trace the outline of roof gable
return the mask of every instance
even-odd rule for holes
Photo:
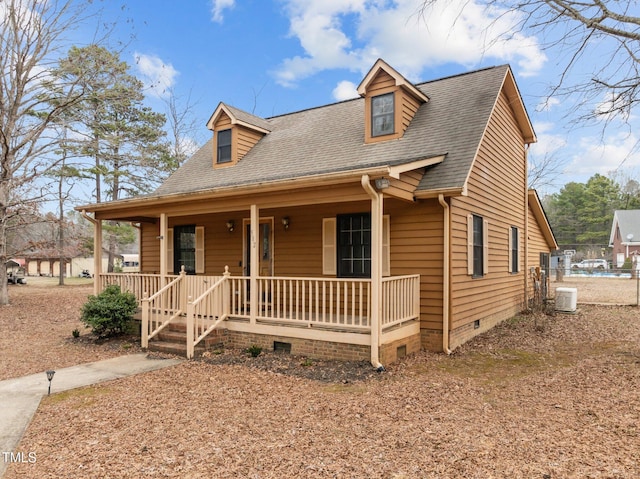
[[[620,232],[620,239],[621,243],[626,244],[636,243],[640,244],[640,210],[615,210],[610,236],[609,245],[613,247],[616,229],[619,228]]]
[[[422,102],[426,102],[429,100],[428,96],[421,91],[382,59],[378,59],[369,71],[357,88],[358,93],[362,96],[366,96],[367,89],[371,83],[375,81],[377,76],[383,72],[390,76],[395,83],[395,86],[401,87],[413,95]]]
[[[558,250],[558,245],[541,202],[535,189],[528,189],[528,205],[533,214],[548,245],[551,250]]]
[[[268,121],[264,119],[244,111],[221,102],[220,102],[214,112],[211,116],[207,123],[207,128],[213,130],[216,122],[222,114],[226,114],[230,119],[232,125],[240,125],[264,134],[271,132],[270,126]]]

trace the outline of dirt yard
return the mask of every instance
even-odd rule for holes
[[[640,478],[640,310],[636,307],[580,305],[577,315],[525,315],[512,319],[461,347],[452,356],[424,353],[405,358],[378,375],[360,362],[344,365],[265,353],[254,359],[238,351],[216,354],[169,369],[45,397],[17,451],[35,454],[35,463],[11,464],[4,478],[275,478],[290,477],[313,478]],[[11,289],[13,304],[0,310],[0,327],[10,335],[1,342],[2,378],[138,351],[131,338],[95,345],[81,328],[77,310],[90,292],[89,287],[39,288],[30,286]],[[74,342],[70,331],[79,327],[84,336]]]
[[[578,302],[585,303],[594,303],[628,305],[638,305],[638,300],[640,296],[638,279],[622,278],[607,278],[589,277],[567,276],[562,282],[552,281],[550,285],[550,296],[554,296],[556,287],[569,288],[577,288],[577,294]]]

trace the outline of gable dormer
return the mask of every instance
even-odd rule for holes
[[[258,142],[262,137],[270,132],[270,126],[266,120],[233,107],[220,103],[207,123],[207,127],[213,131],[213,168],[232,166],[242,159]]]
[[[421,104],[427,102],[429,98],[394,69],[379,58],[358,87],[357,91],[365,100],[365,143],[372,143],[401,138],[406,130]]]

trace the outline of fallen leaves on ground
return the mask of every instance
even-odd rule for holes
[[[242,351],[227,351],[170,368],[50,396],[43,401],[17,450],[37,454],[35,464],[11,464],[4,478],[271,478],[292,477],[315,478],[640,478],[640,311],[634,307],[581,306],[576,315],[532,313],[509,320],[457,349],[451,356],[422,352],[390,365],[385,373],[360,373],[363,364],[349,363],[339,367],[330,363],[269,353],[253,358]],[[77,345],[67,342],[58,350],[75,358]],[[91,354],[111,354],[104,344],[90,347]]]

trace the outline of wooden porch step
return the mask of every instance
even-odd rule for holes
[[[149,341],[148,348],[149,350],[184,356],[186,357],[187,351],[186,342],[186,324],[175,323],[177,324],[170,324],[154,338]],[[212,332],[195,347],[194,354],[198,356],[208,349],[214,348],[222,344],[222,331],[217,330]]]

